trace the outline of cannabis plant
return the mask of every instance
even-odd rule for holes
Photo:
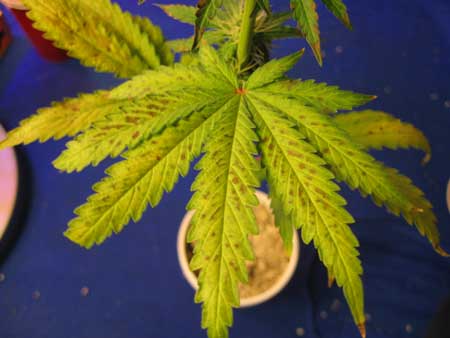
[[[13,129],[0,148],[72,136],[66,148],[53,164],[57,169],[68,173],[95,166],[108,157],[121,159],[106,171],[107,177],[93,186],[94,194],[78,209],[65,234],[71,240],[86,248],[101,243],[114,233],[119,233],[132,220],[137,223],[147,207],[158,205],[164,193],[172,190],[179,177],[187,174],[192,160],[201,157],[195,168],[199,173],[192,187],[194,193],[187,207],[195,212],[187,240],[196,244],[190,268],[199,271],[199,287],[194,301],[203,303],[202,326],[211,338],[225,338],[233,321],[232,309],[239,306],[238,284],[248,281],[246,262],[254,256],[248,238],[259,231],[252,209],[257,203],[254,192],[263,179],[267,181],[278,226],[287,249],[291,248],[293,232],[300,228],[304,243],[313,242],[332,281],[342,288],[355,322],[365,337],[362,273],[357,240],[350,227],[355,220],[346,210],[337,182],[343,182],[395,215],[400,215],[427,237],[437,252],[446,255],[439,245],[439,235],[431,205],[420,190],[406,177],[376,160],[367,151],[371,149],[414,147],[430,153],[429,145],[423,134],[412,126],[382,112],[371,110],[333,114],[339,111],[347,111],[373,100],[374,96],[358,94],[311,80],[291,79],[285,75],[299,61],[303,51],[278,59],[270,59],[271,41],[281,38],[306,38],[318,62],[322,63],[317,13],[314,0],[291,0],[289,12],[273,13],[269,0],[200,0],[196,6],[172,5],[159,6],[171,16],[194,26],[193,37],[166,42],[159,28],[145,18],[126,13],[108,0],[23,0],[36,27],[45,32],[46,37],[88,66],[129,79],[118,87],[64,100],[42,109]],[[348,12],[341,0],[321,0],[337,17],[350,27]],[[295,28],[288,23],[292,18],[298,23]],[[181,55],[180,62],[174,63],[176,53]]]

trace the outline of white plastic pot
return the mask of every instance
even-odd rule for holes
[[[295,271],[298,264],[300,252],[300,247],[298,233],[294,231],[293,248],[291,256],[287,266],[280,278],[268,289],[260,294],[250,297],[241,299],[240,306],[242,308],[258,305],[267,301],[274,297],[282,290],[283,290],[291,279]],[[190,269],[187,255],[186,244],[186,238],[188,230],[194,211],[189,211],[184,217],[179,229],[177,241],[177,250],[179,263],[183,274],[187,281],[195,290],[198,289],[197,277]],[[257,191],[256,195],[261,203],[270,210],[270,200],[265,192]]]
[[[11,148],[0,151],[0,240],[5,233],[13,212],[16,201],[16,198],[18,190],[18,169],[16,157],[13,149]],[[6,134],[0,124],[0,141],[6,137]]]

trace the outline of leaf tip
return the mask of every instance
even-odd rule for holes
[[[328,279],[328,288],[332,288],[335,281],[335,280],[334,276],[329,276]]]
[[[421,164],[424,166],[430,162],[431,158],[431,153],[429,152],[428,151],[421,161]],[[1,145],[0,143],[0,147],[1,149]]]
[[[436,245],[438,246],[434,246],[436,247],[434,248],[437,253],[443,257],[450,257],[450,254],[445,251],[440,245]]]
[[[364,322],[357,324],[358,328],[358,329],[362,338],[366,338],[367,334],[366,333],[366,329],[365,322]]]

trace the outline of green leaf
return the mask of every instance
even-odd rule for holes
[[[298,100],[301,104],[315,109],[324,113],[333,113],[339,110],[349,110],[364,105],[377,97],[375,96],[361,94],[339,89],[337,86],[329,86],[324,83],[317,83],[313,80],[308,80],[304,81],[298,80],[283,80],[269,85],[261,90],[270,93],[284,96]]]
[[[322,0],[322,1],[329,10],[344,24],[347,28],[351,30],[352,28],[346,5],[344,4],[342,0]]]
[[[28,144],[35,141],[45,142],[50,139],[58,140],[66,136],[74,136],[79,132],[90,127],[93,122],[110,112],[118,109],[124,102],[124,100],[110,100],[108,91],[99,91],[92,94],[84,94],[77,98],[67,99],[59,103],[55,103],[50,107],[39,109],[37,113],[28,118],[21,121],[20,126],[8,133],[7,139],[0,143],[0,149],[15,146],[21,144]]]
[[[246,83],[245,87],[248,91],[256,88],[262,87],[275,81],[285,76],[285,75],[299,60],[302,56],[305,50],[301,50],[288,56],[278,59],[274,59],[270,61],[264,65],[256,69],[251,75]]]
[[[174,19],[183,23],[195,25],[196,19],[196,12],[197,10],[194,6],[190,6],[178,4],[171,4],[167,5],[159,4],[154,4],[163,10],[167,15]]]
[[[252,113],[257,124],[264,165],[267,169],[268,182],[271,193],[271,198],[281,204],[286,215],[290,215],[294,225],[301,228],[302,238],[305,243],[313,242],[318,251],[320,258],[329,271],[334,275],[339,286],[343,288],[345,296],[356,323],[361,327],[365,321],[363,299],[363,290],[361,278],[362,269],[357,250],[358,242],[348,225],[354,222],[352,216],[344,209],[345,201],[338,193],[339,187],[331,180],[335,177],[325,166],[325,161],[318,156],[315,149],[306,140],[304,135],[294,128],[296,125],[283,116],[300,108],[287,99],[279,97],[277,102],[268,103],[261,100],[266,96],[259,93],[251,93]]]
[[[422,150],[427,154],[423,160],[424,164],[429,161],[431,157],[431,148],[427,139],[423,133],[412,125],[404,122],[384,112],[369,110],[337,115],[334,120],[339,126],[347,131],[354,141],[369,149],[373,148],[379,150],[383,148],[395,149],[402,148],[406,149],[411,148]]]
[[[425,235],[438,253],[445,254],[440,246],[439,233],[436,224],[436,219],[429,201],[423,196],[423,192],[412,184],[408,178],[399,174],[393,169],[386,167],[364,151],[355,143],[351,140],[350,136],[340,129],[329,116],[314,111],[305,107],[292,112],[287,104],[283,112],[296,122],[301,131],[307,136],[309,141],[318,149],[338,179],[345,182],[353,189],[357,189],[365,196],[370,195],[375,203],[379,206],[384,205],[388,211],[396,215],[402,215],[407,222],[416,226],[421,234]],[[281,96],[264,93],[264,100],[279,107]]]
[[[239,306],[238,282],[246,282],[248,278],[245,261],[253,259],[252,249],[248,238],[249,234],[256,234],[258,230],[252,207],[259,204],[253,189],[259,185],[258,177],[259,165],[254,156],[257,152],[254,142],[257,138],[254,131],[254,125],[250,120],[245,99],[236,95],[229,103],[205,147],[206,153],[197,166],[201,171],[192,187],[195,192],[187,208],[195,211],[188,237],[188,242],[195,242],[194,256],[190,265],[192,270],[200,270],[199,281],[199,289],[196,295],[196,302],[203,302],[202,328],[207,329],[209,338],[228,338],[228,328],[233,322],[232,308]]]
[[[291,0],[291,6],[293,13],[294,18],[297,22],[305,37],[308,43],[312,49],[319,65],[322,65],[322,59],[320,37],[318,18],[318,16],[316,8],[316,4],[314,0]]]
[[[148,21],[141,18],[136,19],[127,12],[123,12],[117,4],[113,4],[108,0],[98,0],[94,1],[82,0],[24,0],[24,5],[31,10],[27,14],[34,22],[35,28],[44,32],[45,37],[53,41],[57,47],[67,50],[70,56],[80,59],[83,64],[94,68],[99,71],[113,73],[120,77],[130,77],[139,73],[148,68],[156,68],[162,63],[167,63],[171,61],[170,50],[164,48],[164,40],[160,30]],[[153,29],[148,35],[149,27]],[[144,25],[148,28],[143,29]]]
[[[197,49],[204,33],[210,22],[214,18],[216,14],[218,9],[222,6],[224,0],[199,0],[197,6],[195,26],[195,32],[193,45],[192,49]]]

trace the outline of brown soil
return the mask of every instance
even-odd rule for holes
[[[253,209],[259,226],[260,232],[257,236],[250,236],[250,240],[254,250],[255,260],[247,263],[249,278],[248,284],[240,284],[240,295],[241,299],[251,297],[260,294],[273,286],[281,276],[284,271],[287,267],[289,261],[289,257],[284,248],[282,240],[278,230],[275,225],[275,220],[272,212],[263,205],[259,205]],[[190,260],[192,256],[192,248],[189,244],[187,248],[188,259]]]

